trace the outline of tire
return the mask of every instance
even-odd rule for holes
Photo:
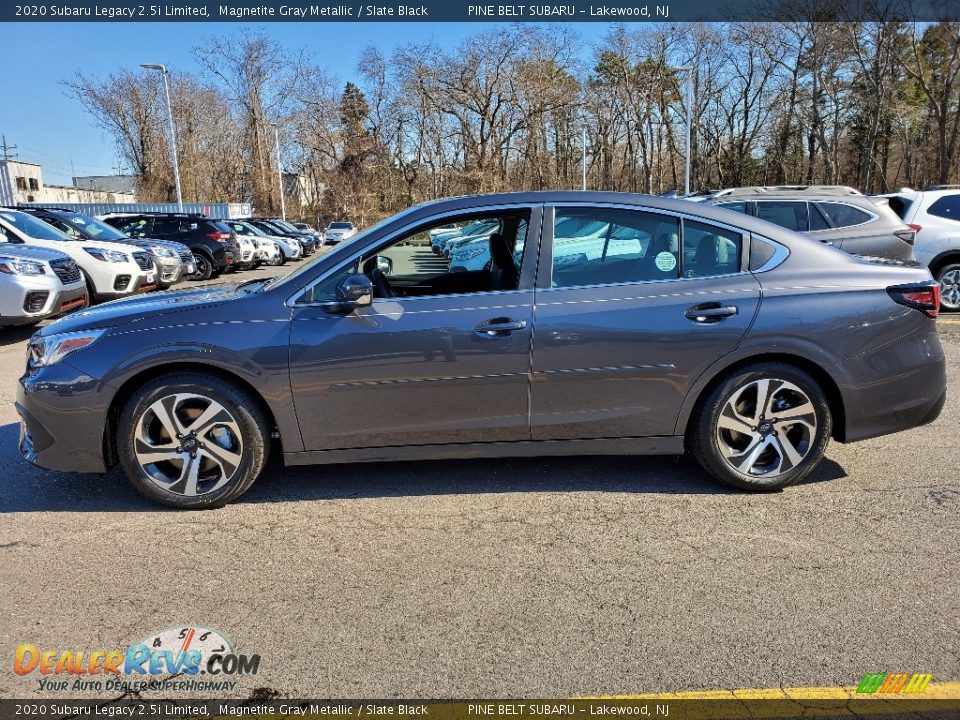
[[[938,270],[936,278],[940,286],[941,309],[945,312],[956,312],[960,311],[960,263],[952,262]]]
[[[97,296],[93,282],[87,273],[81,269],[81,273],[85,282],[88,294],[88,302],[89,306],[97,305]]]
[[[131,397],[120,416],[116,433],[116,444],[121,466],[133,486],[151,500],[173,507],[185,509],[219,507],[241,496],[254,482],[267,462],[270,445],[270,429],[259,404],[241,388],[228,380],[196,373],[177,373],[160,377],[147,383]],[[189,424],[201,418],[209,411],[218,413],[194,431]]]
[[[213,265],[212,258],[201,252],[193,253],[196,267],[196,271],[191,277],[196,280],[209,280],[213,273]]]
[[[742,489],[763,491],[779,489],[801,480],[816,468],[824,454],[832,432],[832,417],[824,391],[809,374],[791,365],[780,363],[763,363],[739,369],[715,385],[698,405],[687,436],[687,448],[704,470],[723,483]],[[769,407],[774,403],[773,413],[756,412],[758,397],[762,394],[768,398],[762,405]],[[785,416],[790,410],[802,408],[807,411]]]
[[[268,261],[268,265],[273,266],[278,266],[282,265],[285,261],[285,257],[280,252],[275,255],[271,256],[270,260]]]

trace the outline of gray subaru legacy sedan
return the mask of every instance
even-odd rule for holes
[[[830,438],[849,442],[915,427],[935,420],[945,401],[945,361],[935,328],[939,291],[925,267],[857,258],[759,219],[723,209],[677,200],[619,193],[535,192],[449,199],[416,206],[386,220],[285,276],[116,301],[66,317],[34,334],[15,403],[23,422],[19,450],[31,462],[52,470],[103,473],[118,462],[136,488],[153,500],[185,509],[223,504],[241,496],[258,477],[272,450],[288,465],[443,458],[597,454],[692,454],[710,476],[743,489],[770,490],[798,481],[818,466]],[[480,220],[488,221],[476,269],[450,270],[449,260],[431,251],[431,229],[465,233]]]

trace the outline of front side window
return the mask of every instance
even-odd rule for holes
[[[819,203],[826,214],[827,214],[835,227],[846,227],[863,224],[867,222],[871,219],[871,215],[860,209],[847,204],[837,203],[826,203]]]
[[[150,224],[148,219],[139,219],[127,220],[125,219],[120,221],[117,226],[120,232],[129,237],[136,238],[143,237],[147,235],[150,229]]]
[[[563,208],[556,211],[554,226],[552,287],[568,287],[649,281],[679,278],[679,254],[680,221],[676,217],[641,211],[601,208]]]
[[[759,218],[791,230],[804,232],[808,230],[807,206],[806,202],[790,201],[761,201],[756,204],[757,209],[756,213]]]
[[[941,197],[932,204],[928,210],[929,214],[940,217],[960,221],[960,194],[956,195],[949,195]]]
[[[375,298],[407,298],[516,290],[519,286],[519,279],[529,220],[529,213],[526,209],[466,217],[455,221],[456,228],[452,237],[447,237],[448,255],[433,252],[431,232],[451,224],[450,220],[421,226],[391,241],[389,245],[366,255],[318,283],[306,292],[298,302],[322,303],[336,300],[337,284],[350,275],[361,273],[367,275],[373,284]]]

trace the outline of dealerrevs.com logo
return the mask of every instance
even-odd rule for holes
[[[232,641],[219,631],[194,625],[169,628],[149,635],[139,642],[122,649],[63,650],[42,648],[30,643],[20,643],[14,649],[13,670],[17,675],[36,677],[39,689],[49,691],[93,691],[118,690],[126,692],[148,689],[206,691],[231,691],[237,684],[236,676],[257,675],[261,659],[259,654],[238,654]]]

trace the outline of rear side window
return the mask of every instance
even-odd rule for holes
[[[747,202],[740,201],[742,202],[729,202],[718,204],[718,208],[719,207],[737,212],[744,214],[748,214],[748,207]]]
[[[553,287],[569,287],[637,282],[679,278],[679,218],[649,212],[606,208],[565,208],[557,210],[554,226],[553,255]]]
[[[804,232],[808,230],[807,207],[806,202],[772,201],[757,202],[757,217],[785,228],[791,230]]]
[[[944,196],[935,201],[929,208],[927,212],[932,215],[949,219],[960,221],[960,194],[956,195],[952,195]]]
[[[822,210],[815,204],[809,204],[809,227],[810,231],[822,230],[831,228],[830,224]]]
[[[738,232],[695,221],[685,221],[683,227],[683,277],[707,277],[740,272],[742,237]]]
[[[863,210],[846,204],[838,203],[820,203],[821,207],[831,220],[835,227],[847,227],[862,224],[871,220],[871,215]]]

